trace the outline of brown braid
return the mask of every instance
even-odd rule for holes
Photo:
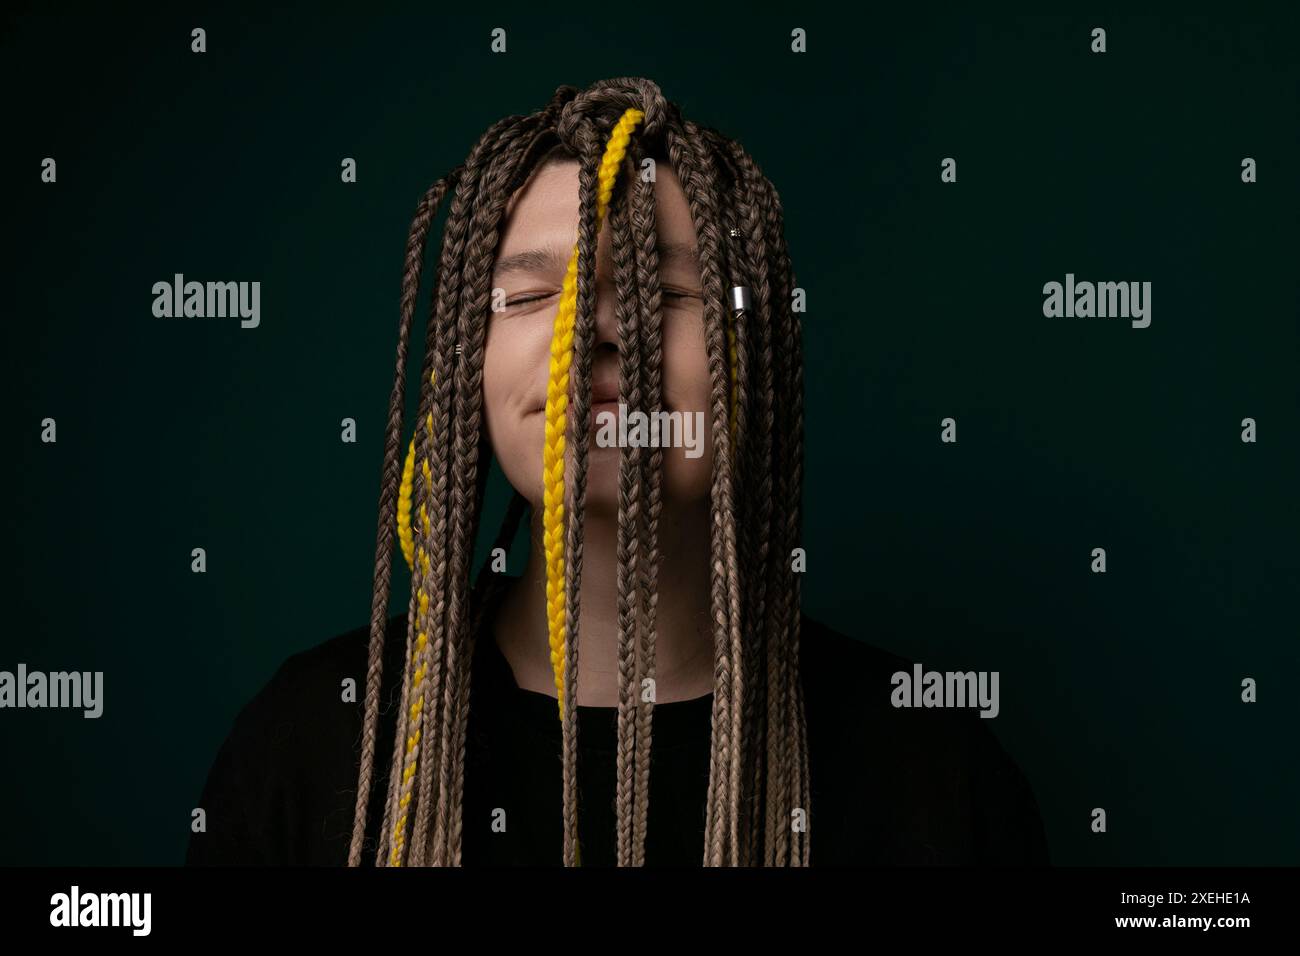
[[[579,266],[577,278],[577,317],[574,329],[574,352],[571,373],[573,396],[571,405],[573,420],[577,425],[571,446],[573,461],[572,482],[569,489],[566,573],[566,617],[565,702],[563,730],[565,853],[567,865],[579,865],[578,820],[578,715],[576,703],[578,666],[580,597],[583,545],[581,530],[585,501],[590,409],[591,347],[595,331],[596,207],[597,170],[603,141],[599,141],[583,126],[578,150],[580,157],[579,190],[580,208],[578,230]]]
[[[707,865],[808,865],[808,835],[791,831],[792,810],[810,811],[806,731],[798,666],[799,588],[789,557],[799,542],[802,444],[802,364],[799,322],[790,309],[793,280],[776,190],[737,143],[682,118],[651,81],[620,77],[580,90],[561,86],[543,111],[498,121],[476,142],[465,162],[421,197],[408,239],[402,285],[397,362],[386,433],[361,754],[350,865],[360,865],[374,768],[401,447],[405,365],[427,235],[441,199],[451,194],[433,289],[415,428],[411,505],[414,553],[401,698],[376,861],[381,865],[459,865],[462,861],[464,775],[473,650],[485,613],[501,590],[488,567],[471,579],[470,564],[481,518],[490,453],[483,418],[482,379],[493,264],[507,202],[555,146],[579,162],[579,261],[572,375],[574,421],[587,423],[595,320],[596,168],[610,129],[629,106],[643,110],[609,209],[617,297],[620,401],[653,413],[662,407],[662,320],[653,183],[640,181],[642,158],[664,156],[683,184],[695,229],[701,266],[714,466],[710,496],[710,619],[715,643],[712,739],[702,861]],[[642,681],[654,678],[663,453],[626,448],[620,457],[618,533],[619,703],[616,836],[619,865],[645,864],[653,704],[640,702]],[[589,428],[575,433],[567,498],[563,862],[578,864],[577,717],[578,633]],[[512,541],[526,505],[516,494],[497,538],[499,547]],[[728,291],[734,284],[749,287],[752,306],[734,320]]]
[[[471,224],[471,242],[466,246],[464,280],[455,339],[461,346],[455,381],[455,472],[452,493],[453,530],[449,572],[451,583],[447,612],[447,668],[458,679],[444,683],[439,747],[440,753],[452,748],[450,757],[439,762],[439,809],[434,832],[435,865],[445,865],[448,852],[456,852],[447,845],[452,803],[449,793],[455,770],[455,755],[460,752],[459,742],[451,739],[469,691],[468,673],[470,637],[466,610],[469,566],[476,537],[482,490],[478,482],[481,432],[482,380],[486,324],[475,318],[489,313],[491,289],[491,267],[498,241],[498,228],[507,204],[510,186],[520,160],[536,139],[530,140],[534,123],[528,120],[505,132],[497,143],[497,153],[480,185]]]
[[[644,360],[641,395],[647,412],[656,413],[662,408],[661,368],[662,354],[662,299],[659,281],[653,180],[641,178],[641,165],[646,156],[640,142],[634,142],[629,153],[634,177],[629,180],[630,218],[638,313],[645,317],[638,357]],[[641,614],[642,630],[637,652],[638,668],[634,688],[639,696],[644,681],[655,682],[658,560],[658,525],[661,508],[662,449],[658,444],[650,450],[643,477],[644,506],[639,540],[646,559],[640,563],[641,571],[635,613]],[[644,866],[649,794],[649,772],[655,699],[653,694],[650,700],[639,702],[636,711],[632,837],[632,865]]]
[[[752,415],[758,426],[744,431],[745,447],[745,502],[749,510],[743,518],[745,537],[743,548],[745,568],[767,568],[769,559],[768,529],[772,511],[772,441],[773,419],[770,273],[762,225],[753,196],[755,186],[743,172],[734,172],[740,253],[738,260],[746,284],[752,291],[753,309],[739,325],[738,333],[743,407],[753,402]],[[753,658],[753,681],[746,687],[745,710],[745,753],[752,766],[750,799],[745,804],[744,819],[748,834],[747,859],[753,860],[758,850],[758,810],[761,805],[765,752],[758,747],[765,738],[766,709],[760,705],[767,682],[767,659],[756,652]],[[749,590],[747,598],[755,620],[766,621],[768,580],[765,574],[747,575]]]
[[[617,571],[617,662],[619,678],[616,770],[617,864],[623,866],[631,865],[633,854],[636,735],[639,700],[636,657],[639,630],[637,613],[641,488],[641,448],[633,446],[621,453],[618,478]],[[619,352],[619,400],[632,409],[641,409],[641,351],[633,242],[624,202],[613,202],[608,213],[612,240],[613,276],[617,293],[616,311]],[[624,160],[624,182],[636,175],[630,155]]]
[[[715,625],[715,694],[710,789],[713,813],[706,816],[707,861],[708,865],[735,865],[736,805],[735,767],[737,686],[740,682],[738,601],[736,590],[737,563],[735,554],[732,458],[729,447],[729,365],[724,326],[726,293],[719,265],[721,239],[714,196],[716,185],[713,169],[698,142],[698,129],[688,122],[682,129],[669,128],[667,145],[687,195],[699,243],[705,308],[705,339],[712,383],[714,469],[712,495],[711,565],[713,570],[712,615]]]
[[[391,580],[391,566],[395,512],[400,471],[400,441],[408,346],[428,232],[442,198],[458,176],[459,168],[429,188],[419,203],[408,235],[401,289],[396,367],[388,414],[380,497],[375,584],[373,597],[362,744],[361,766],[355,814],[363,820],[367,810],[371,786],[383,664],[382,650]],[[349,866],[359,865],[365,828],[355,829],[349,853]]]
[[[476,227],[483,227],[482,213],[475,214],[486,166],[503,141],[508,142],[513,125],[500,124],[499,136],[481,139],[466,161],[464,177],[453,199],[444,238],[442,270],[449,278],[440,285],[430,332],[434,380],[428,409],[423,409],[416,423],[417,462],[430,470],[418,480],[421,517],[418,554],[424,555],[412,572],[421,593],[421,606],[415,624],[426,640],[417,665],[423,677],[420,722],[400,735],[408,740],[407,773],[419,771],[413,786],[407,783],[416,809],[410,843],[396,846],[393,863],[416,865],[443,863],[442,812],[437,815],[433,847],[427,837],[434,808],[444,809],[435,796],[434,767],[440,768],[439,785],[447,768],[447,713],[454,705],[456,664],[457,622],[448,618],[448,603],[455,591],[454,586],[437,587],[437,581],[447,581],[458,542],[448,531],[448,523],[457,521],[461,510],[451,496],[463,496],[463,446],[452,423],[452,404],[465,398],[457,392],[456,321],[477,239]],[[410,711],[400,716],[409,725]],[[419,741],[411,751],[411,740]]]
[[[704,129],[701,134],[714,150],[728,201],[721,204],[721,223],[730,240],[724,259],[732,277],[730,282],[750,289],[753,302],[748,314],[737,315],[734,325],[737,362],[736,474],[740,561],[744,568],[765,568],[767,557],[765,522],[770,512],[770,451],[771,412],[770,375],[764,377],[765,362],[770,362],[770,349],[764,350],[769,324],[768,313],[767,267],[755,238],[756,222],[750,197],[751,188],[730,155],[730,142],[713,130]],[[744,862],[751,862],[758,850],[757,809],[762,803],[764,755],[756,747],[762,738],[766,714],[760,706],[762,681],[766,681],[767,662],[753,641],[745,647],[742,668],[750,677],[742,691],[740,743],[742,765],[750,768],[746,777],[747,795],[740,806],[739,827],[746,837],[739,851]],[[766,594],[764,575],[744,575],[741,581],[743,605],[755,620],[763,620]],[[761,379],[758,391],[750,383],[755,374]],[[760,426],[748,428],[751,413]]]
[[[745,233],[739,227],[743,217],[752,234],[754,222],[745,212],[751,207],[746,186],[727,151],[728,143],[712,130],[705,130],[704,136],[716,152],[720,169],[725,170],[725,189],[730,201],[721,204],[720,217],[726,237],[724,261],[730,277],[729,284],[750,288],[753,299],[752,318],[740,313],[732,322],[736,347],[737,383],[735,459],[735,478],[739,489],[736,498],[741,567],[765,567],[765,538],[755,517],[771,504],[763,499],[770,491],[770,484],[753,487],[751,476],[767,477],[769,464],[756,456],[769,439],[771,396],[766,396],[766,406],[755,409],[760,426],[752,431],[748,426],[751,402],[756,399],[751,386],[752,349],[751,328],[756,325],[756,336],[763,336],[766,270],[762,262],[751,258]],[[742,671],[752,676],[743,689],[740,710],[740,742],[742,766],[751,768],[746,778],[747,798],[742,801],[737,825],[746,838],[739,851],[744,862],[751,861],[756,850],[755,803],[762,786],[761,765],[755,751],[760,729],[759,690],[758,678],[764,673],[766,662],[758,655],[752,642],[743,649]],[[763,575],[743,575],[741,580],[742,602],[758,621],[762,619],[765,594]]]
[[[434,705],[447,669],[444,654],[445,589],[438,586],[445,577],[447,534],[447,442],[440,439],[448,434],[452,379],[450,367],[454,343],[446,331],[459,299],[465,238],[469,228],[469,215],[485,155],[496,140],[485,137],[477,144],[466,161],[450,207],[444,231],[438,285],[432,304],[433,314],[428,331],[416,432],[417,458],[415,499],[419,510],[417,555],[412,585],[419,595],[419,609],[408,624],[421,635],[422,647],[405,665],[404,683],[411,683],[409,673],[414,665],[424,677],[421,683],[419,722],[414,724],[410,706],[405,706],[398,716],[397,746],[395,763],[405,766],[389,796],[391,820],[408,819],[410,802],[415,804],[414,833],[408,843],[405,829],[400,829],[400,845],[390,829],[381,838],[382,848],[392,850],[392,864],[422,863],[427,849],[426,835],[432,803],[432,770],[437,756],[434,751],[440,737]],[[498,133],[509,127],[504,120],[493,128]],[[407,778],[407,771],[420,771],[414,781]],[[400,806],[403,797],[409,802],[406,811]]]
[[[793,785],[798,793],[793,802],[783,794],[777,801],[778,806],[809,808],[810,795],[807,769],[802,756],[793,766],[786,746],[800,746],[800,739],[806,735],[797,669],[799,632],[799,576],[790,572],[791,551],[799,545],[802,464],[802,355],[799,322],[791,307],[791,296],[795,283],[783,232],[781,204],[775,190],[749,157],[735,150],[739,162],[746,167],[763,210],[765,236],[774,260],[772,325],[774,382],[778,382],[772,432],[775,458],[771,532],[774,545],[774,559],[768,563],[776,632],[788,635],[788,641],[773,646],[780,673],[772,695],[780,702],[780,719],[793,724],[792,733],[769,735],[777,743],[786,772],[780,775],[784,787]],[[773,814],[773,826],[783,837],[791,835],[788,809],[784,817]],[[801,835],[793,864],[808,865],[808,845]]]

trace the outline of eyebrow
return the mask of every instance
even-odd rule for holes
[[[548,246],[523,251],[497,260],[493,268],[493,276],[498,278],[514,272],[563,272],[567,267],[572,250],[564,247]],[[690,266],[698,271],[700,267],[698,249],[694,243],[681,241],[661,241],[657,244],[660,266],[678,264]]]

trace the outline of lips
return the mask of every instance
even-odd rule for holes
[[[590,397],[590,407],[593,412],[607,410],[616,410],[619,399],[619,393],[617,380],[598,380],[592,382]],[[545,408],[545,403],[543,399],[533,410],[534,414],[543,412]],[[572,400],[569,406],[572,410]]]
[[[591,401],[593,406],[612,404],[616,404],[619,396],[617,382],[601,381],[592,382]]]

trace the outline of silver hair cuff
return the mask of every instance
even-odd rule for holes
[[[748,311],[751,307],[751,296],[750,289],[745,286],[736,286],[731,288],[730,298],[732,310],[737,312],[742,311]]]

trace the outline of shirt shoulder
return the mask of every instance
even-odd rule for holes
[[[836,833],[843,862],[959,863],[985,865],[1045,865],[1049,859],[1039,807],[1025,774],[1004,749],[991,725],[996,719],[981,717],[977,708],[897,706],[900,675],[913,676],[914,661],[831,628],[805,615],[801,618],[800,661],[814,798],[821,797],[821,809],[812,811],[816,820]]]
[[[204,810],[206,831],[191,834],[185,862],[193,864],[336,864],[346,861],[346,848],[351,836],[370,643],[369,625],[353,628],[315,646],[288,656],[261,688],[238,712],[211,765],[198,806]],[[385,687],[389,682],[389,670],[400,663],[405,640],[404,615],[389,620],[385,641]]]

